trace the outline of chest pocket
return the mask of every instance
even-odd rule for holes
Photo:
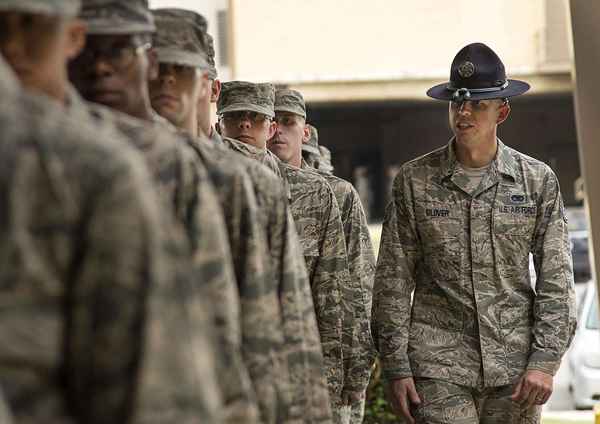
[[[451,203],[431,202],[424,202],[416,207],[416,216],[418,224],[418,229],[422,244],[425,272],[429,273],[435,281],[452,281],[460,279],[461,247],[459,236],[462,229],[462,220],[459,206]]]
[[[496,207],[494,221],[494,226],[496,234],[500,236],[518,236],[532,238],[535,226],[537,214],[537,205],[533,204],[516,205],[504,204],[500,204]]]

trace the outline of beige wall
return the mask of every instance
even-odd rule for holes
[[[457,0],[450,2],[434,0],[229,0],[232,14],[234,59],[233,77],[237,79],[293,83],[314,81],[385,80],[446,77],[450,62],[460,47],[473,41],[483,41],[493,47],[501,57],[512,74],[538,73],[549,59],[553,60],[553,70],[562,69],[568,70],[568,63],[561,63],[560,58],[566,57],[567,43],[547,43],[553,39],[561,40],[567,35],[561,16],[565,16],[565,0],[498,0],[491,2],[480,0]]]

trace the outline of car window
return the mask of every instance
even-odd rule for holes
[[[590,308],[587,319],[586,326],[587,329],[596,330],[600,329],[600,321],[598,313],[598,301],[595,297],[592,302],[591,308]]]

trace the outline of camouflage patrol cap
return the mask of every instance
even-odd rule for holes
[[[153,18],[147,0],[82,0],[82,8],[80,16],[86,23],[88,27],[87,34],[98,35],[114,35],[148,33],[152,33],[156,30]]]
[[[255,83],[240,81],[223,82],[221,94],[217,103],[217,113],[220,115],[230,112],[245,111],[252,111],[266,115],[273,118],[275,114],[274,112],[275,90],[273,85],[269,83]]]
[[[214,39],[209,33],[205,34],[206,38],[209,69],[208,72],[209,79],[214,80],[218,78],[218,73],[216,68],[215,55],[216,55],[214,45]]]
[[[156,27],[153,44],[160,62],[198,68],[208,71],[208,56],[205,35],[208,23],[204,17],[190,10],[174,8],[161,8],[152,11]]]
[[[319,157],[322,155],[319,149],[318,138],[318,132],[316,128],[308,123],[308,125],[310,132],[310,137],[308,141],[302,144],[302,151],[313,154]]]
[[[319,148],[321,155],[321,159],[319,162],[319,170],[322,170],[326,172],[331,172],[335,169],[334,168],[332,164],[332,157],[331,152],[327,147],[323,146],[319,146]]]
[[[295,90],[289,89],[277,89],[275,97],[275,112],[287,112],[299,115],[306,119],[307,115],[306,110],[304,99],[301,93]]]
[[[78,15],[81,5],[81,0],[0,0],[0,11],[8,11],[29,13],[73,17]]]

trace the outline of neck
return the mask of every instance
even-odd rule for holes
[[[128,112],[124,111],[127,114],[136,118],[146,121],[153,121],[153,111],[149,97],[149,95],[146,91],[145,93],[141,93],[138,97],[140,100],[138,104]]]
[[[494,132],[493,137],[489,137],[483,140],[476,141],[466,141],[456,138],[455,147],[455,151],[458,161],[465,166],[472,168],[480,168],[485,166],[492,162],[496,155],[498,145],[496,135]]]
[[[288,164],[297,168],[301,168],[302,166],[302,159],[301,155],[294,155],[290,160],[288,163]]]
[[[198,137],[199,133],[199,126],[197,116],[195,110],[194,113],[192,113],[185,119],[180,128],[181,129],[194,137]]]

